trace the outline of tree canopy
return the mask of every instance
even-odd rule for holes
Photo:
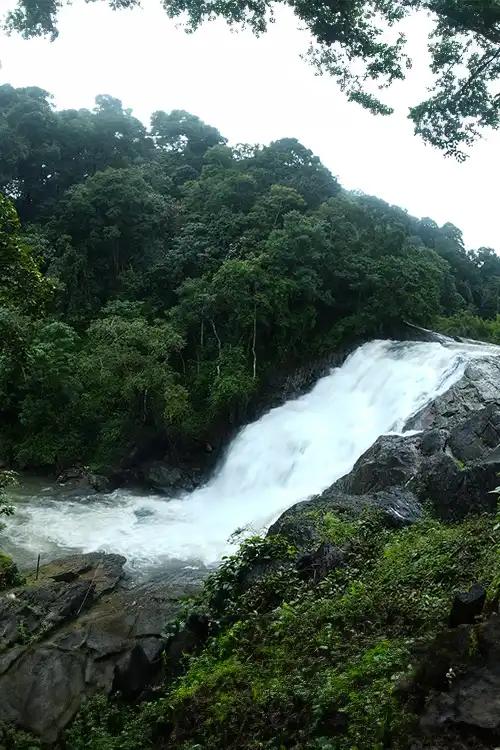
[[[155,112],[147,129],[114,97],[97,97],[95,110],[55,110],[47,93],[35,88],[18,89],[0,86],[0,191],[0,458],[14,466],[63,466],[80,461],[107,468],[129,462],[142,445],[157,450],[192,442],[203,445],[245,421],[273,378],[360,339],[393,333],[402,320],[429,326],[445,316],[473,328],[481,318],[493,337],[499,311],[500,259],[490,247],[466,251],[459,228],[416,219],[376,198],[345,191],[317,157],[295,138],[285,138],[266,145],[229,147],[218,130],[185,111]]]
[[[407,43],[415,14],[428,15],[430,19],[429,48],[433,82],[427,99],[412,106],[409,113],[416,132],[426,141],[460,159],[465,158],[466,150],[486,127],[498,128],[500,121],[500,0],[335,0],[325,3],[314,0],[282,0],[283,4],[291,6],[300,23],[308,29],[313,40],[309,53],[310,59],[319,71],[332,75],[350,100],[357,102],[377,114],[390,114],[393,109],[384,102],[382,91],[396,81],[404,79],[412,65]],[[162,0],[168,16],[187,18],[187,29],[195,29],[205,21],[220,17],[233,25],[248,26],[257,34],[265,32],[279,3],[264,0],[260,2],[217,0]],[[68,0],[18,0],[17,6],[7,17],[7,28],[19,31],[26,37],[45,35],[57,37],[57,13]],[[172,143],[180,137],[178,112],[160,118],[152,126],[166,131]],[[107,0],[113,9],[128,8],[139,5],[138,0]],[[172,128],[168,118],[173,116],[177,124]],[[197,127],[192,121],[187,129]]]

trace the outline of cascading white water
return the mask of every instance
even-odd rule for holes
[[[445,391],[461,376],[468,360],[487,352],[484,347],[454,344],[375,341],[358,348],[343,365],[318,381],[310,392],[268,412],[257,421],[243,428],[229,447],[226,458],[209,483],[196,491],[176,498],[119,490],[109,494],[72,498],[48,490],[21,499],[4,535],[4,545],[26,562],[34,560],[39,552],[46,558],[71,551],[104,551],[121,553],[127,557],[130,568],[142,571],[172,560],[211,565],[236,547],[229,537],[239,528],[252,533],[264,529],[285,509],[298,501],[320,492],[349,471],[355,462],[381,434],[402,431],[408,418],[428,402]]]

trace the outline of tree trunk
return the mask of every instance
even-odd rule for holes
[[[218,352],[219,360],[221,355],[222,345],[215,324],[215,323],[212,319],[211,322],[214,334],[216,338],[218,347]],[[217,366],[216,367],[217,371],[217,375],[220,376],[220,362],[217,362]]]
[[[254,306],[253,329],[252,347],[253,361],[253,378],[255,381],[256,377],[257,360],[256,357],[256,303]]]

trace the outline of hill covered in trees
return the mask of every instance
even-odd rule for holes
[[[49,94],[37,88],[16,89],[7,85],[0,87],[0,425],[0,459],[12,466],[58,468],[81,462],[108,469],[131,461],[142,450],[203,443],[241,423],[273,375],[328,355],[348,342],[391,333],[402,320],[469,333],[480,330],[482,337],[496,340],[500,282],[500,258],[489,248],[467,251],[458,228],[415,217],[376,198],[346,192],[312,152],[291,137],[263,146],[229,146],[218,130],[185,111],[154,112],[148,129],[112,96],[98,96],[94,110],[54,110]]]

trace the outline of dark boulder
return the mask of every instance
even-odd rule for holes
[[[476,412],[450,432],[448,443],[452,455],[457,459],[465,463],[481,459],[500,444],[500,408],[493,403]]]
[[[465,674],[460,676],[448,692],[442,692],[432,698],[428,705],[422,721],[422,728],[428,731],[438,731],[451,725],[473,729],[480,733],[487,729],[496,739],[500,739],[500,673],[487,667],[470,668]]]
[[[445,450],[447,443],[447,434],[445,430],[439,429],[432,429],[423,433],[420,439],[419,447],[423,455],[428,457],[439,453]]]
[[[422,438],[418,436],[403,437],[398,435],[386,435],[381,437],[358,460],[350,473],[338,481],[333,487],[354,495],[359,495],[376,492],[391,487],[403,487],[415,477],[423,459],[420,448]]]
[[[496,496],[491,492],[498,485],[498,474],[500,470],[500,454],[495,450],[480,460],[466,466],[460,464],[448,454],[441,454],[423,465],[420,475],[417,492],[422,499],[427,499],[432,504],[435,515],[444,520],[459,520],[471,513],[486,512],[494,511],[497,501]]]
[[[166,493],[175,493],[191,491],[196,487],[200,480],[199,474],[196,470],[190,469],[186,469],[161,461],[154,461],[142,466],[139,473],[139,478],[148,486],[153,489]]]
[[[346,555],[344,550],[337,546],[327,542],[323,542],[316,550],[300,555],[296,562],[296,566],[299,577],[303,580],[311,579],[315,582],[319,581],[326,577],[330,572],[344,566]]]
[[[482,585],[474,584],[468,592],[457,592],[455,595],[449,619],[449,624],[452,628],[460,625],[469,624],[474,624],[478,618],[482,613],[486,599],[486,591]]]
[[[500,617],[494,613],[485,621],[476,626],[464,625],[442,632],[431,646],[416,670],[413,687],[421,690],[421,706],[420,735],[409,746],[415,748],[498,748],[500,739],[500,670],[498,666],[500,654]],[[477,593],[481,601],[479,589]]]
[[[459,420],[458,412],[454,412],[453,426],[448,430],[431,426],[418,434],[381,436],[358,460],[349,474],[339,480],[322,494],[335,493],[364,496],[394,488],[406,491],[411,490],[419,502],[430,502],[437,517],[446,520],[460,520],[470,513],[491,512],[496,507],[496,496],[490,493],[498,484],[498,475],[500,471],[500,444],[498,436],[500,428],[500,408],[494,402],[483,406],[477,403],[472,415],[467,409]],[[500,395],[500,379],[497,389]]]
[[[480,410],[489,405],[500,406],[500,360],[494,356],[473,361],[466,365],[463,376],[449,389],[423,408],[406,423],[405,428],[411,430],[445,429],[449,432],[459,425],[475,412]]]
[[[95,473],[90,471],[84,467],[72,467],[63,471],[57,478],[57,482],[62,485],[77,492],[84,492],[93,491],[101,493],[109,492],[116,488],[119,483],[114,481],[113,479],[104,475]]]
[[[41,567],[38,580],[34,580],[33,576],[28,579],[28,585],[13,589],[0,598],[0,652],[15,645],[31,642],[65,622],[72,619],[91,606],[100,595],[114,588],[122,576],[122,570],[125,559],[118,555],[101,555],[94,553],[89,555],[76,555],[61,561],[57,561]]]

